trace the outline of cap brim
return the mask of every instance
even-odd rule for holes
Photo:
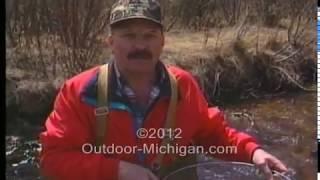
[[[115,24],[116,23],[128,20],[135,19],[144,19],[149,20],[162,26],[163,26],[161,22],[154,19],[143,16],[129,16],[131,17],[127,17],[125,18],[119,19],[110,23],[110,26]]]

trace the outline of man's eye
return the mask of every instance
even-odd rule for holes
[[[147,34],[146,33],[145,38],[149,39],[154,38],[157,36],[154,34]]]

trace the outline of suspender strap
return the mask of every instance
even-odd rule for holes
[[[108,64],[106,64],[101,66],[100,65],[100,69],[98,77],[97,98],[97,108],[95,109],[96,123],[96,145],[99,146],[103,145],[103,143],[105,139],[106,131],[108,124],[108,116],[109,112],[108,105]]]
[[[98,76],[97,101],[97,108],[95,109],[96,123],[96,146],[102,146],[105,139],[106,132],[108,125],[108,119],[109,121],[108,115],[109,111],[108,106],[108,64],[100,66],[100,71]],[[165,125],[164,127],[166,131],[165,136],[161,143],[161,146],[164,146],[173,142],[172,134],[168,134],[171,132],[174,132],[176,116],[176,109],[178,97],[178,93],[177,82],[175,76],[169,73],[170,84],[171,88],[171,94],[170,101],[167,113]],[[159,153],[156,157],[151,167],[154,172],[158,172],[161,166],[165,154]]]
[[[173,139],[174,135],[169,133],[174,132],[176,116],[176,110],[178,95],[178,91],[176,79],[174,75],[170,74],[169,75],[170,79],[171,93],[170,101],[167,114],[165,125],[164,127],[166,131],[165,136],[161,143],[161,146],[165,146],[171,143],[175,140]],[[161,167],[162,161],[164,157],[164,154],[162,153],[158,153],[151,167],[155,174],[156,172],[156,175],[159,171]],[[171,128],[171,132],[170,130]]]

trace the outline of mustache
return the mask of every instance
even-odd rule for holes
[[[146,50],[135,50],[137,51],[130,52],[127,57],[129,58],[127,59],[152,59],[152,53],[150,51]]]

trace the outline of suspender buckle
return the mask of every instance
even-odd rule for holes
[[[95,112],[95,116],[104,116],[109,114],[109,108],[106,106],[102,106],[104,107],[100,107],[96,108],[94,114]]]

